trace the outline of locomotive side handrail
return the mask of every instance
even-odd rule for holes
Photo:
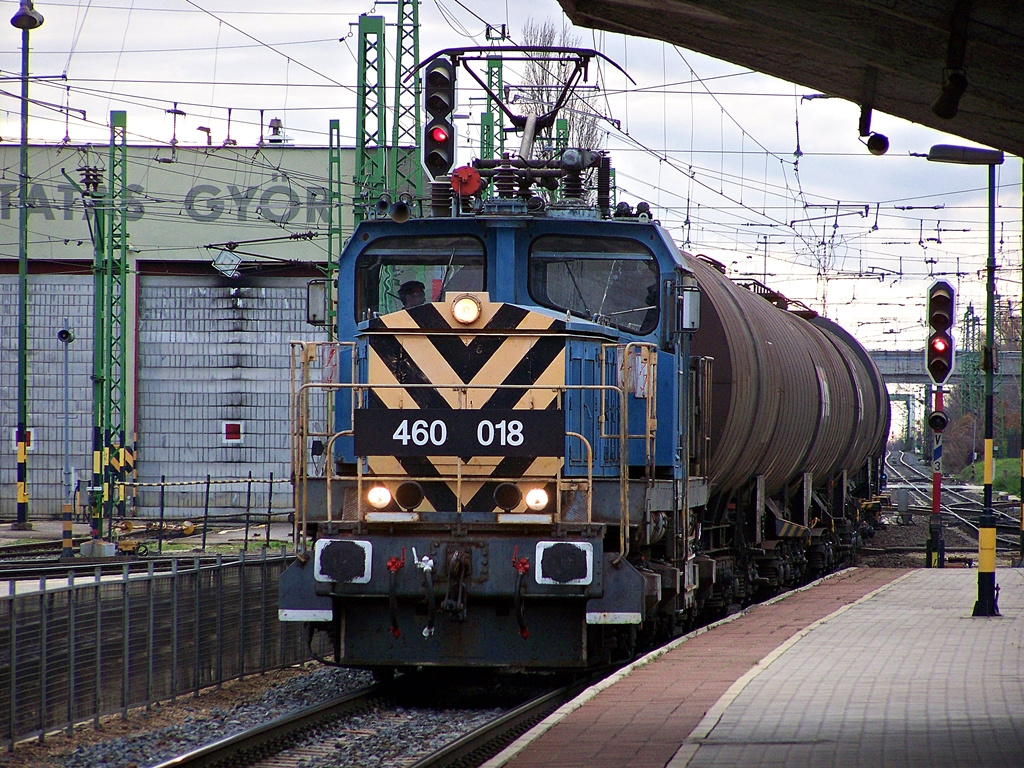
[[[691,474],[701,477],[707,477],[710,460],[711,406],[712,402],[711,393],[714,357],[705,356],[691,360],[690,412],[692,415],[689,452],[691,464]]]
[[[644,439],[644,464],[647,469],[648,485],[652,482],[654,458],[653,451],[656,434],[656,421],[653,416],[656,412],[657,370],[657,345],[646,342],[629,342],[625,344],[602,344],[599,365],[602,385],[606,385],[607,354],[610,349],[616,353],[616,362],[621,382],[615,389],[619,394],[619,435],[605,434],[604,426],[607,421],[606,400],[601,397],[601,411],[599,419],[600,437],[609,439],[620,438],[619,464],[620,484],[620,557],[628,555],[629,547],[628,524],[629,517],[628,504],[628,440],[633,439]],[[648,383],[643,396],[645,403],[644,434],[630,434],[628,428],[629,422],[627,404],[630,359],[634,350],[647,351]],[[634,369],[634,379],[640,375],[639,366],[641,361],[636,361]]]
[[[293,541],[299,542],[300,515],[299,506],[302,510],[301,523],[303,545],[305,537],[305,511],[308,506],[308,467],[306,447],[310,436],[327,436],[331,433],[310,433],[308,421],[309,412],[308,391],[304,385],[310,383],[310,363],[316,361],[319,349],[332,349],[338,352],[346,348],[350,349],[351,367],[350,377],[353,382],[357,378],[356,357],[356,342],[315,342],[291,341],[291,346],[289,383],[290,387],[289,409],[293,415],[292,424],[291,457],[292,477],[295,488],[296,511],[293,524]],[[329,427],[333,419],[333,401],[328,397],[326,421]],[[302,376],[302,384],[296,392],[296,360]]]

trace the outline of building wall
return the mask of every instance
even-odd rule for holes
[[[138,279],[135,387],[138,481],[147,484],[165,480],[193,485],[170,485],[162,496],[168,517],[197,517],[206,504],[205,476],[211,475],[210,512],[244,512],[248,501],[253,512],[265,513],[270,501],[276,510],[291,507],[288,406],[290,341],[324,339],[324,331],[306,324],[306,286],[309,278],[249,275],[231,279],[218,275],[163,276],[142,274]],[[29,419],[34,446],[29,455],[30,518],[56,517],[62,509],[64,452],[64,347],[56,338],[67,317],[76,339],[69,347],[69,391],[70,457],[84,488],[92,479],[92,277],[87,275],[32,275],[29,281]],[[11,521],[16,513],[16,455],[12,438],[17,418],[17,275],[0,275],[0,423],[5,461],[0,462],[0,518]],[[159,488],[144,485],[137,491],[135,515],[156,516],[161,502]],[[250,471],[256,480],[276,479],[272,500],[264,483],[220,483],[215,481],[248,478]],[[224,442],[224,422],[243,425],[240,442]]]
[[[289,377],[290,341],[323,340],[326,334],[306,324],[306,278],[192,278],[143,276],[140,282],[138,324],[138,462],[140,483],[167,480],[201,481],[209,474],[214,481],[247,478],[250,472],[258,480],[275,479],[274,505],[291,506],[289,478]],[[248,484],[212,484],[210,502],[214,509],[244,510],[248,502],[253,511],[267,511],[267,485],[257,481],[250,490]],[[206,505],[205,485],[167,488],[164,502],[170,516],[192,515]],[[142,487],[139,496],[140,507],[151,509],[159,507],[159,491]],[[225,440],[225,424],[241,425],[240,441]]]
[[[30,275],[28,298],[28,396],[29,426],[32,431],[32,446],[28,455],[30,507],[30,517],[37,509],[48,517],[60,514],[63,497],[64,437],[64,346],[56,337],[66,317],[77,338],[68,346],[69,376],[68,406],[71,466],[82,470],[91,466],[92,402],[92,276],[79,275]],[[17,495],[17,457],[14,436],[17,424],[18,390],[18,276],[0,274],[0,446],[0,517],[5,520],[15,519]]]

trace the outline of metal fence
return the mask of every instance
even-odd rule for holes
[[[169,571],[157,572],[152,562],[145,573],[132,573],[125,564],[122,573],[0,583],[0,632],[0,732],[9,749],[17,741],[92,721],[98,726],[100,717],[188,694],[226,680],[302,662],[309,658],[301,626],[277,621],[277,582],[292,558],[286,554],[268,554],[264,548],[260,555],[203,565],[198,558],[174,563]]]

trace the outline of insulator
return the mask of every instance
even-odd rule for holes
[[[583,195],[583,187],[581,177],[578,172],[569,172],[564,178],[562,184],[562,196],[566,199],[580,199]]]
[[[91,167],[78,168],[81,175],[82,184],[85,189],[90,192],[96,192],[101,185],[103,180],[103,173],[102,169]]]
[[[508,153],[503,153],[501,165],[496,171],[494,178],[494,185],[499,198],[510,198],[514,196],[516,185],[516,179]]]
[[[608,218],[610,214],[611,203],[610,182],[611,171],[610,158],[606,155],[602,155],[599,161],[597,177],[597,207],[602,218]]]
[[[430,192],[431,214],[434,217],[447,217],[451,215],[451,208],[452,190],[449,176],[441,176],[430,183]]]

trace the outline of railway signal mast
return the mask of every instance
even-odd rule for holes
[[[932,382],[936,385],[934,407],[927,420],[933,432],[934,440],[932,464],[932,511],[930,523],[930,535],[926,551],[926,567],[944,567],[944,545],[940,507],[941,495],[941,474],[942,432],[949,421],[943,409],[943,385],[953,371],[955,359],[955,345],[950,331],[955,317],[954,288],[947,281],[937,280],[929,287],[927,303],[928,322],[930,329],[925,355],[925,368]]]
[[[432,179],[448,173],[454,164],[456,135],[452,120],[456,102],[456,69],[452,59],[441,57],[433,60],[427,65],[424,76],[425,107],[428,114],[428,119],[424,128],[423,145],[423,164]]]

